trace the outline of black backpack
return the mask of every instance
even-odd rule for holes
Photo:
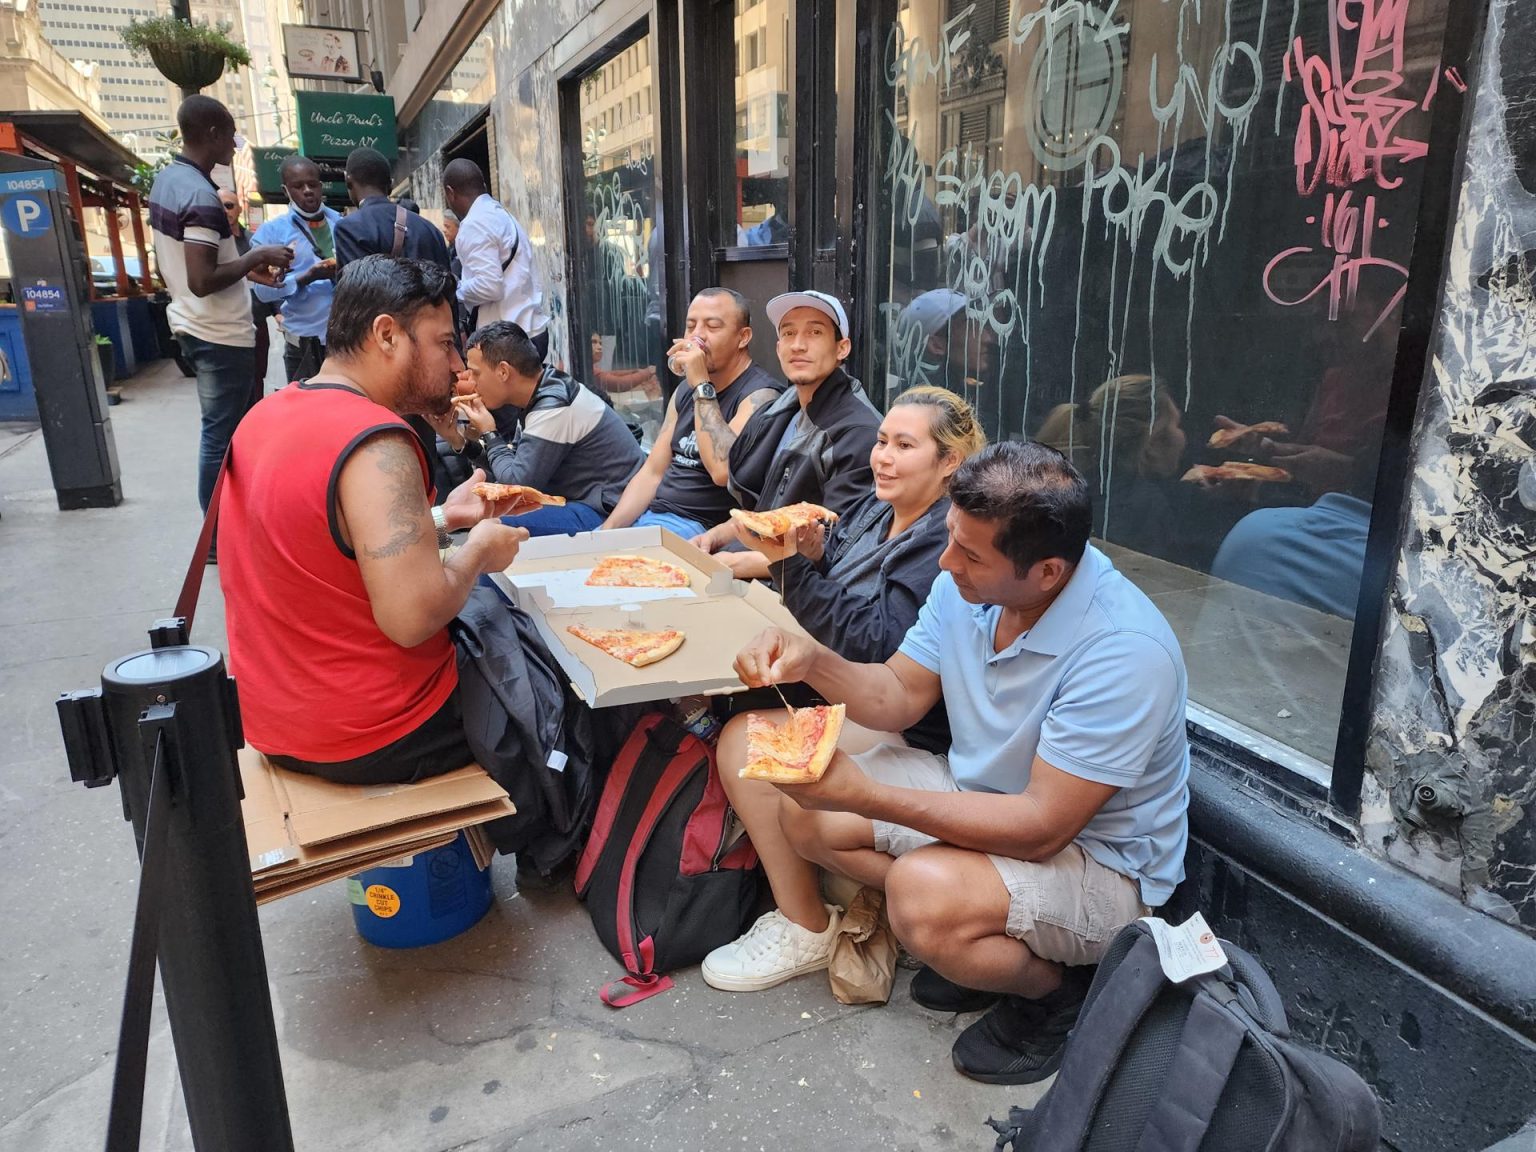
[[[700,962],[710,950],[737,938],[749,925],[756,907],[759,881],[756,853],[745,835],[728,842],[734,816],[714,768],[714,750],[666,713],[652,712],[642,717],[611,767],[575,878],[576,894],[586,901],[597,935],[630,975],[602,987],[601,999],[614,1008],[624,1007],[671,988],[668,970]]]
[[[1367,1085],[1353,1070],[1290,1039],[1284,1008],[1271,980],[1253,956],[1222,940],[1229,964],[1218,971],[1174,984],[1165,977],[1150,929],[1138,921],[1121,931],[1102,960],[1066,1046],[1058,1077],[1033,1111],[1012,1109],[1007,1124],[988,1121],[1000,1134],[995,1148],[1027,1152],[1378,1152],[1380,1119],[1378,1102]]]

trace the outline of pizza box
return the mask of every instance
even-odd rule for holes
[[[241,748],[239,762],[244,793],[242,811],[254,884],[260,903],[451,841],[458,832],[516,812],[505,791],[476,765],[416,783],[363,786],[338,784],[278,768],[252,748]]]
[[[491,577],[501,589],[533,618],[544,640],[580,696],[592,707],[648,702],[692,695],[728,694],[745,690],[733,667],[735,654],[768,626],[804,633],[774,591],[764,584],[736,580],[725,564],[666,529],[651,526],[533,538],[523,544],[512,567]],[[635,668],[572,636],[566,629],[577,624],[600,628],[679,629],[687,637],[680,650],[650,666]],[[689,589],[644,589],[586,588],[585,575],[599,559],[614,554],[638,555],[674,563],[691,573]]]

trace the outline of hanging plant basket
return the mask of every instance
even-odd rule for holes
[[[169,44],[152,46],[148,50],[149,57],[161,74],[180,88],[197,91],[212,86],[224,73],[226,61],[224,55],[197,48]]]
[[[217,81],[226,69],[250,65],[250,56],[244,46],[230,38],[231,25],[225,22],[212,27],[206,23],[194,24],[168,15],[140,20],[132,20],[122,34],[124,43],[138,55],[148,55],[159,72],[184,91],[193,92],[209,87]]]

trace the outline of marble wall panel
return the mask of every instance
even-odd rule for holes
[[[1536,111],[1536,56],[1528,50],[1536,31],[1536,0],[1493,0],[1476,84],[1468,152],[1432,364],[1421,396],[1401,552],[1389,593],[1373,703],[1361,829],[1372,849],[1461,896],[1470,905],[1536,934],[1536,483]]]

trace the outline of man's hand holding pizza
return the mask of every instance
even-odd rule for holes
[[[497,502],[488,501],[475,493],[474,488],[487,480],[483,469],[476,469],[466,481],[453,490],[443,503],[442,507],[447,527],[450,531],[470,527],[489,518],[526,513],[541,506],[538,501],[518,498]]]
[[[862,813],[875,786],[870,779],[847,754],[839,750],[834,753],[826,770],[817,782],[802,784],[773,784],[787,797],[803,809],[812,810]]]
[[[802,634],[791,633],[777,628],[769,628],[756,637],[738,653],[734,665],[738,677],[749,687],[758,688],[806,680],[825,648],[815,640]]]

